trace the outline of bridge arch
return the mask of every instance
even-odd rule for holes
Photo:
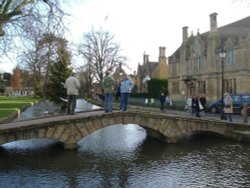
[[[15,126],[15,122],[0,126],[0,144],[2,144],[18,140],[25,140],[35,138],[46,138],[55,140],[63,143],[65,149],[76,149],[79,141],[83,138],[97,130],[113,125],[122,124],[122,125],[131,124],[136,124],[146,129],[148,135],[165,142],[170,143],[175,143],[182,139],[187,132],[212,132],[230,138],[237,139],[237,135],[231,131],[241,125],[232,126],[231,123],[213,120],[202,119],[189,117],[182,117],[172,114],[138,111],[116,112],[105,114],[100,111],[98,112],[83,113],[73,116],[66,115],[54,117],[48,117],[38,121],[38,120],[24,122],[22,126]]]

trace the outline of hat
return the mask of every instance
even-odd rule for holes
[[[229,93],[225,93],[224,96],[229,95]]]

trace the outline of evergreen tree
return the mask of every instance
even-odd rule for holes
[[[66,79],[68,78],[72,71],[68,68],[68,63],[63,59],[61,60],[60,60],[51,64],[50,69],[50,75],[48,79],[48,83],[47,84],[45,93],[46,97],[47,98],[52,101],[57,103],[61,102],[60,97],[62,98],[66,98],[67,96],[66,90],[63,85]]]
[[[164,79],[161,79],[154,78],[150,79],[148,82],[147,80],[148,88],[148,93],[150,98],[158,98],[159,96],[160,90],[163,88],[169,88],[168,87],[168,80]],[[167,89],[166,89],[166,93],[168,96],[168,92]]]
[[[48,65],[47,74],[47,81],[45,84],[45,96],[50,100],[57,103],[62,102],[60,98],[66,98],[67,96],[66,90],[63,85],[65,81],[69,76],[71,74],[72,70],[68,68],[68,64],[69,66],[71,62],[71,55],[67,49],[67,44],[66,40],[62,39],[61,39],[59,40],[58,41],[58,47],[56,51],[57,57],[55,61],[51,61]]]

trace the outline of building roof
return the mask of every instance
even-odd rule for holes
[[[250,17],[247,17],[242,19],[224,26],[218,28],[217,30],[219,35],[223,41],[225,41],[229,38],[233,39],[234,43],[235,47],[236,46],[239,44],[239,40],[242,38],[246,38],[250,31]],[[180,57],[180,46],[169,58],[169,63],[173,62],[173,58],[179,59]],[[199,35],[200,38],[205,42],[205,46],[207,46],[207,40],[209,33],[209,31]],[[191,35],[188,39],[188,43],[191,44],[195,36]]]
[[[223,37],[229,38],[230,37],[246,37],[250,30],[250,17],[246,17],[246,18],[240,20],[227,25],[222,27],[218,28],[218,33]]]
[[[146,75],[151,75],[152,71],[156,68],[159,63],[157,62],[147,62],[142,65],[138,65],[138,68],[137,75],[139,75],[143,77],[148,76]]]

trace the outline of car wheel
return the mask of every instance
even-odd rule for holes
[[[211,113],[215,113],[213,114],[217,113],[217,108],[216,107],[212,107],[211,109]]]

